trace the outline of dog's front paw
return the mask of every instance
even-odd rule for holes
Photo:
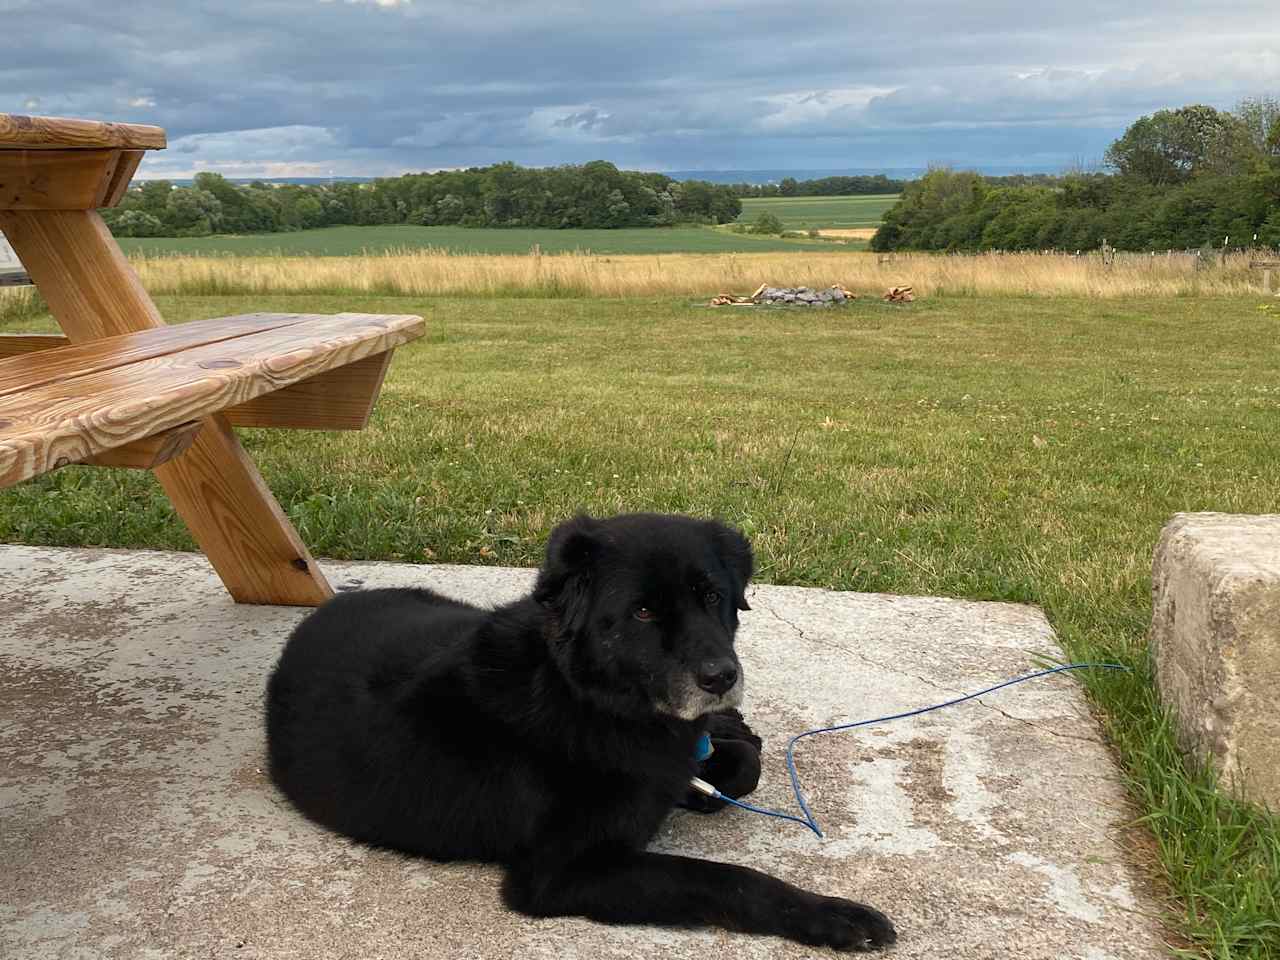
[[[890,920],[874,908],[841,898],[812,895],[811,901],[802,906],[788,910],[786,918],[787,934],[791,938],[813,946],[824,946],[844,951],[865,951],[883,948],[896,942],[897,934]]]

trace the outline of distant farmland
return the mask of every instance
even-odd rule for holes
[[[126,253],[152,256],[228,254],[243,256],[285,255],[290,256],[348,256],[430,248],[457,254],[528,254],[536,244],[543,253],[646,254],[687,253],[780,252],[815,247],[830,251],[832,244],[816,241],[740,235],[723,230],[693,226],[670,228],[574,229],[474,228],[439,226],[386,225],[382,226],[343,226],[293,232],[246,235],[220,235],[196,238],[120,238],[120,244]]]
[[[787,230],[799,230],[833,228],[877,228],[886,211],[898,201],[898,195],[859,195],[855,196],[747,198],[742,201],[743,209],[738,222],[750,223],[763,212],[772,213],[780,219]]]

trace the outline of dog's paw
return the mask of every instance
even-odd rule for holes
[[[751,794],[758,785],[761,773],[760,753],[749,744],[742,741],[714,741],[715,749],[711,756],[699,764],[697,775],[714,786],[725,795],[737,799]],[[727,805],[724,801],[690,790],[682,805],[697,812],[715,812]]]
[[[751,744],[757,753],[762,749],[762,739],[755,734],[747,724],[742,714],[737,709],[714,713],[708,716],[707,730],[713,741],[740,741]]]
[[[862,952],[884,948],[896,942],[897,934],[890,920],[874,908],[841,898],[814,895],[811,902],[800,908],[788,912],[788,935],[794,939],[810,945],[830,947],[837,950]]]

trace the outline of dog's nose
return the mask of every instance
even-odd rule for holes
[[[731,660],[725,659],[704,661],[701,665],[697,675],[697,683],[700,688],[715,695],[720,695],[731,689],[738,677],[737,668]]]

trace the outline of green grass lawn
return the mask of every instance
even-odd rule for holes
[[[750,223],[763,212],[770,212],[779,218],[787,229],[878,227],[886,211],[898,201],[898,195],[856,195],[852,196],[744,198],[742,202],[743,210],[737,221]]]
[[[463,253],[528,253],[536,243],[544,253],[587,251],[600,254],[623,254],[751,252],[791,251],[807,246],[833,249],[827,243],[742,235],[696,226],[669,228],[630,228],[606,230],[508,229],[390,225],[382,226],[343,226],[287,233],[191,238],[120,238],[119,243],[126,253],[166,254],[305,255],[341,256],[413,248],[433,247]]]
[[[831,311],[708,310],[677,300],[436,300],[280,296],[247,298],[157,298],[171,321],[255,310],[421,312],[430,322],[426,338],[397,352],[371,427],[358,434],[245,431],[245,443],[305,539],[319,556],[535,566],[551,526],[580,508],[600,514],[641,509],[716,515],[741,526],[756,545],[762,582],[1040,603],[1072,658],[1121,660],[1135,672],[1083,677],[1131,782],[1135,813],[1154,838],[1150,857],[1169,892],[1176,928],[1208,956],[1280,957],[1280,832],[1276,820],[1219,795],[1207,777],[1182,765],[1157,706],[1145,652],[1152,549],[1162,525],[1177,511],[1280,512],[1280,366],[1275,313],[1251,298],[1120,301],[1049,299],[931,299],[897,307],[869,300]],[[68,468],[0,493],[0,542],[191,549],[192,544],[149,473]]]

